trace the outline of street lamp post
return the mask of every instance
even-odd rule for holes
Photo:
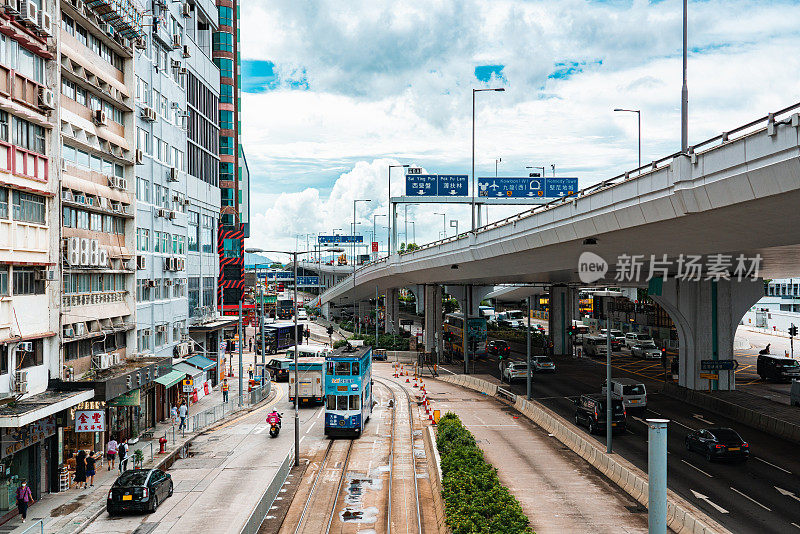
[[[300,423],[299,425],[299,382],[298,359],[299,358],[298,347],[299,341],[298,336],[297,313],[297,266],[298,256],[308,252],[269,250],[254,248],[249,248],[245,250],[248,253],[274,253],[291,255],[293,259],[294,273],[294,356],[295,377],[294,414],[295,429],[294,460],[294,466],[299,466]],[[329,249],[330,252],[341,252],[342,249]],[[242,372],[241,367],[240,370],[240,383]],[[241,385],[239,395],[241,396]]]
[[[476,189],[475,166],[475,96],[477,92],[491,91],[504,92],[505,88],[497,88],[475,89],[473,87],[472,92],[472,188],[471,207],[472,231],[474,232],[476,228]]]
[[[376,218],[380,216],[381,217],[387,215],[381,214],[374,214],[373,217],[373,242],[377,242],[376,223]],[[377,251],[375,257],[376,260],[379,256],[379,251]]]
[[[688,149],[688,96],[687,73],[688,60],[687,56],[688,32],[687,0],[683,0],[683,39],[682,62],[682,84],[681,107],[681,151],[685,153]]]
[[[404,233],[405,237],[406,247],[407,249],[408,241],[408,228],[407,209],[409,205],[419,205],[415,203],[407,204],[404,204]]]
[[[412,241],[416,246],[415,231],[415,221],[410,221],[410,223],[412,226]]]
[[[641,154],[641,110],[626,109],[620,108],[615,108],[614,111],[617,112],[628,112],[637,114],[638,126],[638,167],[640,170],[642,165]]]
[[[353,202],[353,325],[355,329],[357,314],[356,289],[356,246],[355,239],[356,217],[356,208],[358,202],[371,202],[371,199],[354,199]]]
[[[540,177],[544,178],[545,176],[545,167],[543,166],[526,166],[526,169],[541,169],[542,173],[541,173]]]
[[[392,232],[393,231],[392,216],[391,189],[391,168],[407,168],[409,167],[408,163],[403,165],[388,165],[388,219],[389,231],[387,237],[387,242],[388,246],[387,251],[387,256],[392,254]]]
[[[443,218],[443,239],[447,238],[446,237],[446,213],[435,212],[434,215],[441,215]],[[474,219],[473,222],[474,224]]]
[[[497,179],[498,175],[498,166],[500,161],[501,163],[502,159],[503,158],[498,158],[495,160],[496,166],[496,171],[495,176]]]

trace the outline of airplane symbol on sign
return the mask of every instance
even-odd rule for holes
[[[489,187],[493,189],[498,189],[500,186],[497,185],[496,182],[492,182],[492,185]]]

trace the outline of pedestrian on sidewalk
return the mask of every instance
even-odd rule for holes
[[[74,481],[80,489],[81,487],[81,483],[84,490],[86,487],[86,453],[82,448],[78,453],[76,459],[76,466],[75,470]]]
[[[250,338],[249,343],[249,352],[252,352],[253,350],[253,338]]]
[[[253,366],[252,364],[249,364],[248,371],[249,379],[252,380],[253,378],[254,373]]]
[[[185,429],[186,425],[186,420],[188,413],[188,409],[185,401],[182,401],[179,410],[179,415],[180,419],[179,430]]]
[[[27,481],[23,479],[20,486],[17,489],[16,494],[16,498],[18,510],[22,518],[23,524],[26,520],[28,507],[33,504],[34,500],[30,487],[27,485]]]
[[[173,422],[173,424],[177,424],[179,421],[178,414],[178,410],[176,406],[172,404],[170,411],[170,415]]]
[[[224,379],[222,385],[223,401],[224,403],[228,403],[229,397],[229,385],[227,379]]]
[[[114,468],[115,459],[117,454],[118,448],[118,444],[116,440],[112,437],[107,444],[107,451],[108,469],[109,471]]]
[[[92,454],[89,454],[86,459],[86,476],[88,479],[90,487],[93,487],[94,478],[96,474],[96,466],[95,468],[96,460],[95,455],[93,450]]]
[[[124,473],[127,469],[129,448],[127,442],[122,442],[119,446],[119,472]]]

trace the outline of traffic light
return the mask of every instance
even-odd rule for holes
[[[798,327],[795,325],[793,324],[789,327],[788,332],[791,337],[796,337],[798,333]]]
[[[329,324],[326,331],[328,336],[332,336],[334,330],[332,326],[330,325]]]

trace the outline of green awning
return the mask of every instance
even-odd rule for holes
[[[184,372],[175,370],[173,370],[165,375],[156,378],[154,381],[162,385],[166,388],[169,388],[181,381],[186,375]]]
[[[185,362],[189,364],[202,370],[207,370],[212,368],[216,366],[216,362],[213,361],[200,355],[195,355],[185,360]]]

